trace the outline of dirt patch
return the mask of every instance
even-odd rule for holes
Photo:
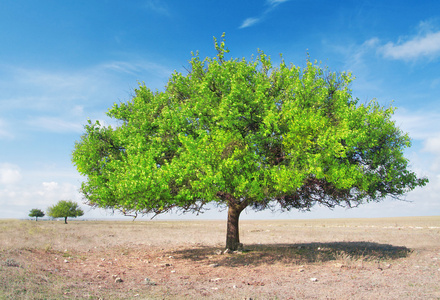
[[[439,218],[426,218],[353,220],[251,221],[242,222],[241,233],[244,251],[224,254],[225,223],[216,221],[156,222],[71,222],[67,225],[57,222],[0,221],[0,299],[187,299],[196,298],[225,299],[440,299],[440,216]]]

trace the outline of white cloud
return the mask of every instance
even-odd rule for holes
[[[244,20],[239,28],[240,29],[241,29],[253,26],[260,22],[275,8],[279,5],[283,3],[290,1],[288,0],[267,0],[265,4],[269,7],[258,17],[251,17]]]
[[[390,42],[379,48],[379,50],[385,57],[398,60],[410,60],[417,59],[421,57],[427,57],[431,58],[440,55],[440,31],[436,32],[432,32],[425,35],[420,35],[416,36],[411,39],[404,42],[399,42],[396,44]]]
[[[246,19],[245,19],[240,27],[239,27],[240,29],[252,26],[258,23],[261,20],[258,18],[248,18]]]
[[[417,173],[430,178],[436,178],[440,176],[440,124],[438,121],[440,118],[440,111],[429,111],[425,110],[413,111],[408,111],[404,109],[399,109],[393,117],[398,127],[403,131],[409,134],[409,136],[413,141],[413,147],[409,148],[408,151],[411,165]],[[430,190],[440,190],[440,181],[430,181]],[[418,193],[424,193],[424,189]],[[413,148],[419,148],[416,150]]]
[[[44,189],[44,190],[48,191],[52,191],[57,189],[59,186],[60,185],[56,182],[52,182],[54,181],[50,182],[43,182],[42,185]]]
[[[68,121],[62,118],[56,117],[34,117],[26,122],[33,128],[37,128],[45,130],[43,131],[56,132],[74,132],[79,133],[83,132],[83,126],[81,122],[77,121]]]
[[[433,137],[431,137],[427,139],[423,150],[432,153],[439,153],[440,155],[440,134],[439,136]]]
[[[403,108],[399,108],[393,116],[396,122],[396,125],[404,131],[409,133],[410,137],[414,139],[425,140],[435,137],[440,135],[440,122],[437,121],[440,120],[440,112],[434,111],[428,111],[424,110],[416,111],[409,111]]]
[[[424,141],[424,146],[422,150],[422,152],[423,152],[427,153],[424,155],[428,155],[432,157],[429,161],[429,168],[431,171],[440,173],[440,137],[440,133],[438,133],[437,136],[433,136],[428,138]],[[440,176],[440,174],[436,175]]]
[[[19,182],[22,178],[21,171],[19,167],[15,165],[7,163],[3,163],[1,164],[0,165],[0,184],[3,185],[10,186],[8,185],[13,185]]]
[[[78,203],[82,203],[82,197],[78,191],[78,187],[70,183],[66,182],[59,183],[57,182],[41,182],[32,184],[27,183],[25,186],[21,185],[9,185],[3,188],[0,188],[0,202],[2,209],[0,212],[0,218],[8,218],[12,216],[19,218],[26,218],[31,208],[38,208],[45,210],[50,206],[57,203],[60,200],[72,200]],[[6,214],[4,211],[13,211],[14,215]]]

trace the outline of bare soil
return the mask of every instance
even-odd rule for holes
[[[414,218],[241,221],[240,234],[245,249],[235,253],[224,253],[226,221],[70,221],[67,225],[60,221],[34,221],[0,220],[0,299],[251,299],[440,299],[440,216]]]

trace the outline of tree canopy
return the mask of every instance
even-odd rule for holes
[[[84,215],[84,211],[80,208],[78,204],[72,201],[64,200],[60,200],[57,204],[50,207],[49,207],[47,211],[47,215],[54,218],[64,218],[65,224],[67,224],[67,218],[70,217],[76,218],[77,217]]]
[[[44,217],[45,215],[43,211],[39,209],[31,209],[31,210],[28,216],[31,217],[35,217],[37,222],[38,218],[39,217]]]
[[[201,212],[207,203],[215,203],[228,208],[227,248],[234,250],[239,246],[238,223],[240,213],[247,207],[258,210],[270,208],[310,210],[316,203],[327,207],[344,206],[352,207],[367,202],[384,200],[387,196],[398,198],[417,187],[425,185],[427,180],[408,170],[408,161],[403,155],[404,149],[410,146],[410,138],[392,122],[394,107],[381,107],[376,100],[364,104],[353,98],[350,84],[353,79],[350,73],[334,73],[308,60],[303,68],[282,62],[274,67],[270,58],[262,51],[252,60],[226,58],[228,51],[223,41],[219,44],[215,39],[216,57],[202,59],[194,53],[187,73],[173,72],[163,91],[153,91],[141,83],[130,102],[115,104],[107,114],[120,122],[118,127],[102,126],[97,120],[85,126],[85,133],[75,145],[73,161],[79,172],[87,178],[80,189],[90,205],[118,210],[124,213],[159,214],[175,209],[193,212]]]

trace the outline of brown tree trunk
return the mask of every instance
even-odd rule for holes
[[[67,224],[67,217],[65,217],[65,224]]]
[[[230,204],[228,208],[227,232],[226,245],[226,249],[228,249],[232,251],[236,251],[239,247],[240,246],[239,231],[239,218],[240,214],[245,207],[246,206],[242,207],[244,205],[238,205]]]

